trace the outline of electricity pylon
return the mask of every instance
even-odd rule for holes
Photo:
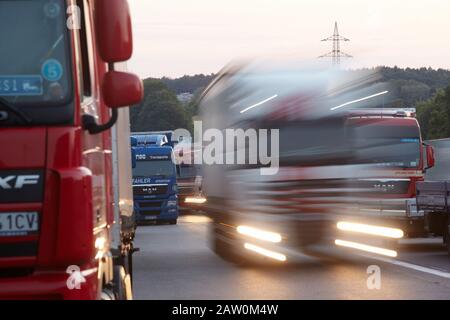
[[[337,22],[335,22],[334,32],[333,35],[320,41],[333,41],[333,50],[323,55],[319,56],[319,58],[330,57],[332,58],[332,62],[333,66],[339,66],[340,64],[340,59],[341,57],[346,58],[351,58],[352,56],[341,51],[340,48],[340,41],[350,41],[350,40],[340,35],[339,34]]]

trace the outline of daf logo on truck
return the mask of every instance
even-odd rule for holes
[[[35,185],[39,183],[39,180],[40,176],[38,175],[20,175],[18,176],[12,175],[4,177],[0,177],[0,188],[7,189],[21,189],[26,185]]]
[[[7,170],[3,171],[0,171],[0,203],[29,202],[39,202],[43,199],[44,181],[43,177],[45,175],[43,170]]]

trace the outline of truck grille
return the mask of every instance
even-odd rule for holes
[[[148,202],[138,201],[139,211],[140,215],[151,216],[155,216],[159,215],[161,211],[161,207],[163,203],[163,201],[152,201]]]
[[[166,194],[168,189],[168,185],[144,185],[140,186],[133,186],[133,191],[134,195],[162,195]]]
[[[162,204],[162,201],[156,201],[152,202],[138,202],[140,208],[160,208]]]

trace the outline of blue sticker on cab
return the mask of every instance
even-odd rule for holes
[[[59,81],[61,78],[63,74],[63,68],[61,64],[58,60],[54,59],[49,59],[44,62],[41,69],[42,76],[43,76],[45,80],[53,82],[55,81]]]
[[[43,95],[43,90],[42,77],[39,75],[0,75],[0,96],[38,96]]]

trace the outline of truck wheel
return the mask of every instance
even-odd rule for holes
[[[169,224],[174,225],[178,224],[177,223],[177,219],[172,219],[174,220],[170,220],[169,223]]]
[[[236,264],[239,262],[237,255],[232,252],[232,248],[229,244],[222,240],[218,237],[216,228],[214,227],[214,223],[211,224],[210,239],[211,247],[214,253],[224,260],[228,262],[230,262]]]

